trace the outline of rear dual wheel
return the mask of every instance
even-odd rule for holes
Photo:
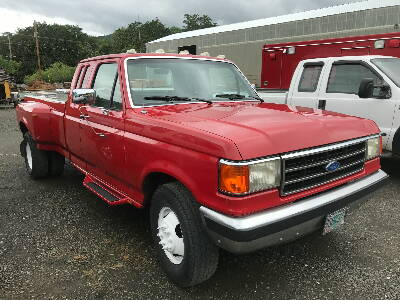
[[[25,160],[25,164],[27,172],[33,179],[37,179],[42,178],[49,176],[58,176],[62,174],[64,167],[65,162],[65,158],[61,155],[55,152],[39,150],[36,143],[27,131],[24,135],[24,139],[21,145],[21,153]]]

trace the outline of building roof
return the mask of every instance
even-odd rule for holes
[[[368,0],[370,1],[365,1],[346,4],[302,12],[279,16],[243,22],[219,26],[203,29],[179,33],[174,34],[149,42],[149,44],[159,42],[179,39],[206,35],[215,33],[219,33],[237,30],[257,27],[276,24],[308,19],[328,16],[371,9],[400,5],[400,0]]]

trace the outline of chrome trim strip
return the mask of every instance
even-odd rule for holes
[[[363,167],[353,172],[347,173],[341,176],[339,176],[330,180],[314,185],[305,187],[300,189],[295,190],[285,193],[281,192],[282,197],[283,196],[286,196],[300,192],[308,190],[314,188],[342,179],[352,175],[356,174],[360,172],[364,169],[364,165]]]
[[[282,155],[282,159],[286,160],[289,159],[305,156],[309,156],[309,155],[321,153],[329,151],[334,150],[353,145],[355,144],[364,142],[370,139],[375,138],[381,136],[378,134],[374,135],[373,135],[348,141],[344,142],[316,148],[308,150],[300,151]]]
[[[344,155],[334,158],[320,162],[312,164],[294,168],[289,168],[285,170],[285,173],[288,173],[305,169],[317,166],[322,165],[326,163],[343,159],[358,155],[366,152],[366,149],[363,150],[355,151],[349,154]]]
[[[294,179],[289,181],[287,181],[283,184],[287,185],[304,181],[325,175],[332,174],[338,171],[340,171],[358,164],[364,163],[365,162],[364,158],[363,160],[359,160],[349,164],[342,166],[334,171],[330,172],[319,173],[303,177]]]
[[[375,173],[353,182],[344,185],[338,189],[327,191],[321,194],[316,195],[303,200],[281,206],[247,216],[243,217],[232,217],[212,210],[203,206],[200,207],[200,211],[203,216],[216,222],[223,226],[239,231],[250,231],[262,227],[270,225],[277,222],[289,219],[297,215],[305,213],[334,202],[356,193],[362,190],[374,185],[387,178],[388,176],[384,171],[380,170]]]
[[[275,160],[279,160],[282,159],[278,156],[275,156],[266,158],[252,160],[242,161],[231,161],[223,159],[220,159],[219,162],[226,165],[241,166],[247,165],[251,165],[266,162]]]

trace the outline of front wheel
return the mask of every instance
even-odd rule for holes
[[[200,283],[206,280],[212,276],[217,268],[219,255],[219,249],[211,242],[206,234],[203,230],[199,213],[199,207],[190,192],[182,185],[176,182],[161,185],[156,191],[153,196],[150,212],[151,229],[157,252],[161,266],[173,282],[182,287],[192,286]]]

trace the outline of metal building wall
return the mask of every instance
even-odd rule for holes
[[[176,53],[179,46],[197,45],[197,55],[205,51],[209,52],[211,56],[216,56],[222,54],[237,64],[252,83],[259,85],[260,81],[261,61],[262,46],[265,44],[298,41],[361,35],[392,32],[399,31],[395,24],[400,24],[400,6],[396,6],[372,9],[297,21],[225,32],[187,38],[151,43],[147,43],[147,52],[152,52],[161,48],[170,53]]]

